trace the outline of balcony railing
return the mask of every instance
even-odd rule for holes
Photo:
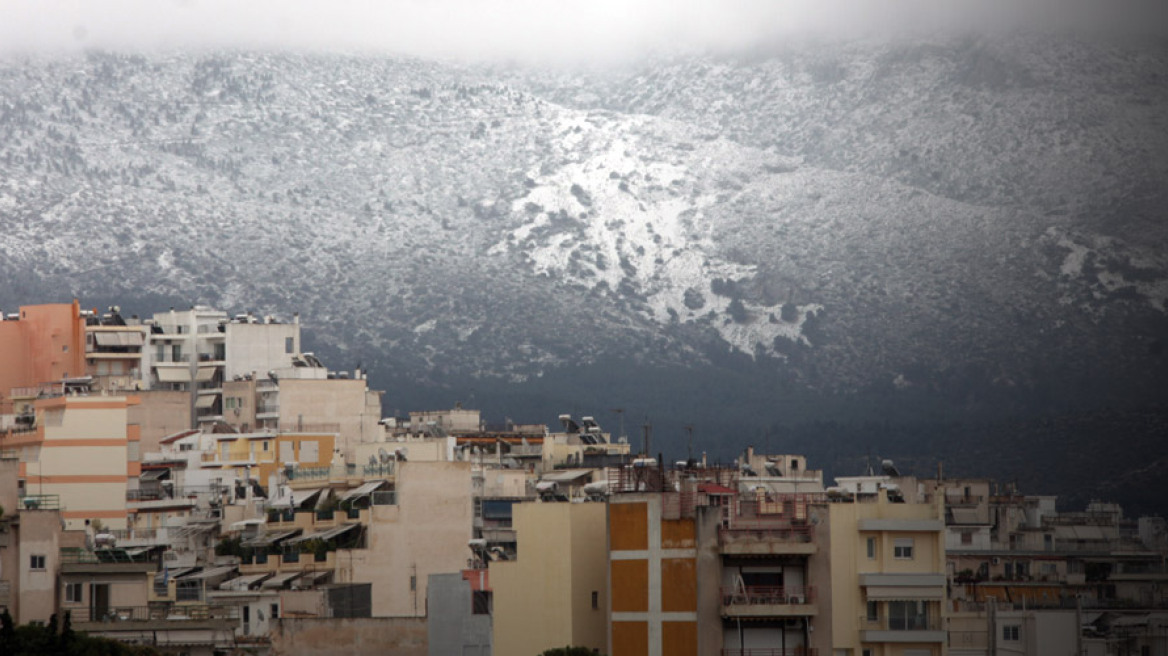
[[[723,605],[743,604],[748,605],[782,605],[814,603],[814,586],[747,586],[736,588],[723,588],[722,593]]]
[[[874,620],[866,616],[860,616],[859,625],[862,630],[875,631],[943,631],[941,618],[931,614],[926,616],[892,617],[883,616]]]
[[[61,510],[59,495],[53,494],[27,494],[19,499],[20,507],[26,510]]]
[[[184,621],[213,619],[238,620],[240,615],[239,606],[197,605],[167,605],[163,606],[113,606],[103,610],[96,610],[87,606],[61,609],[61,613],[70,612],[71,622],[101,622],[105,623],[120,622],[137,622],[171,620]]]
[[[819,650],[812,647],[789,647],[785,649],[778,647],[771,648],[761,647],[746,649],[722,649],[722,656],[819,656]]]

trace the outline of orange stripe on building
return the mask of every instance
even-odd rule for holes
[[[46,447],[125,447],[127,444],[127,440],[122,438],[78,439],[54,439],[46,440],[41,446]]]
[[[109,518],[107,519],[124,518],[127,516],[125,510],[94,510],[90,511],[64,511],[61,513],[64,518],[69,519]]]
[[[137,424],[127,424],[126,430],[127,440],[132,441],[141,441],[141,427]]]
[[[135,478],[140,476],[141,472],[141,462],[127,462],[127,478],[131,477]]]

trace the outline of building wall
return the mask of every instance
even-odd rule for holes
[[[367,548],[337,551],[337,579],[342,582],[371,582],[373,586],[373,613],[375,617],[398,616],[426,616],[426,587],[429,574],[456,572],[465,569],[471,554],[467,545],[472,536],[473,514],[470,463],[456,462],[411,462],[398,463],[395,476],[397,506],[373,506],[370,524],[367,528]]]
[[[610,607],[610,640],[609,653],[613,656],[649,656],[698,654],[698,560],[696,526],[693,518],[665,519],[662,515],[662,494],[622,494],[611,499],[608,508]]]
[[[291,365],[293,355],[300,353],[300,323],[273,324],[257,323],[233,323],[226,324],[226,380],[254,373],[259,377],[265,377],[268,371]],[[288,338],[293,340],[289,349],[287,342]]]
[[[9,398],[12,387],[28,387],[47,382],[59,381],[66,377],[77,377],[85,375],[85,319],[81,317],[78,301],[68,304],[50,304],[20,307],[20,319],[15,321],[0,321],[0,414],[15,412]]]
[[[17,533],[17,566],[19,570],[16,592],[19,598],[18,606],[13,618],[20,624],[36,621],[47,621],[58,607],[58,594],[57,577],[62,534],[60,513],[53,510],[21,510],[19,520],[19,529]],[[31,558],[44,556],[44,568],[31,569]]]
[[[337,654],[348,656],[382,656],[386,654],[397,656],[428,656],[427,627],[425,618],[388,617],[384,618],[320,619],[282,618],[272,624],[270,656],[333,656]]]
[[[380,393],[367,391],[366,381],[361,379],[307,380],[285,379],[279,381],[279,407],[281,427],[290,428],[303,424],[306,430],[330,430],[339,433],[341,448],[349,448],[357,443],[377,441],[384,433],[378,422],[381,417]]]
[[[100,520],[106,528],[123,529],[127,527],[126,496],[127,480],[140,474],[140,463],[130,458],[131,450],[137,450],[138,428],[127,423],[128,406],[137,403],[136,397],[97,396],[80,397],[64,396],[36,401],[38,429],[21,444],[26,453],[21,469],[29,494],[57,495],[69,530],[84,529],[85,520]]]
[[[492,616],[488,614],[473,614],[472,589],[470,583],[460,574],[431,574],[428,581],[428,639],[430,656],[445,656],[449,654],[474,654],[478,656],[489,656],[492,652]]]
[[[158,452],[160,448],[159,441],[164,438],[192,427],[191,409],[190,408],[191,398],[189,393],[178,391],[152,390],[135,394],[140,402],[128,409],[128,423],[139,425],[140,446],[142,454]]]
[[[513,523],[517,536],[517,560],[490,562],[490,577],[495,603],[494,629],[495,649],[498,654],[537,654],[551,648],[572,645],[604,650],[606,646],[607,559],[605,537],[605,505],[596,503],[524,503],[513,506]]]

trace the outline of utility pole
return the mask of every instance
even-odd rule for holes
[[[687,459],[687,464],[693,461],[694,456],[693,451],[694,447],[693,438],[693,424],[688,424],[684,426],[687,433],[688,454]]]
[[[643,449],[644,457],[650,458],[651,435],[652,425],[647,421],[643,425]]]

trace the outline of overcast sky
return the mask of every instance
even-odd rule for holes
[[[612,59],[671,49],[732,49],[757,46],[808,33],[850,37],[875,33],[997,30],[1005,28],[1108,29],[1126,32],[1168,32],[1168,0],[353,0],[0,0],[0,51],[77,49],[91,47],[134,50],[232,46],[249,48],[370,49],[431,57],[523,59]]]

